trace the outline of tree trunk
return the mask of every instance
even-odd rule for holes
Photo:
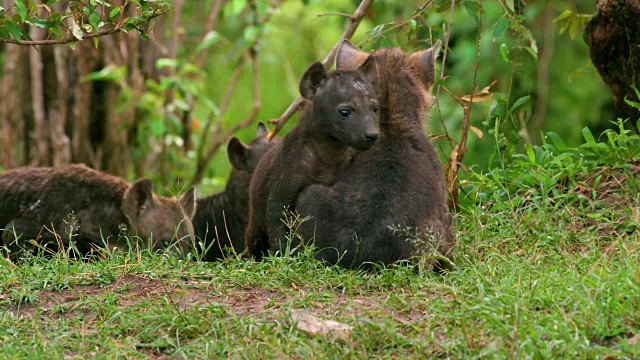
[[[65,126],[68,113],[68,108],[67,103],[69,84],[66,68],[68,49],[67,47],[58,46],[53,48],[55,68],[55,72],[57,83],[57,94],[54,105],[49,117],[52,154],[52,165],[57,167],[71,163],[71,157],[70,140],[65,131]]]
[[[33,114],[33,132],[30,134],[32,141],[31,159],[30,164],[33,166],[47,166],[50,164],[49,157],[50,154],[48,140],[49,129],[46,120],[44,91],[43,64],[41,53],[41,46],[33,46],[29,48],[29,59],[31,79],[31,102]],[[32,27],[30,30],[30,35],[33,40],[40,40],[44,39],[45,35],[44,31],[40,28]]]
[[[18,103],[17,84],[17,80],[16,70],[21,49],[18,46],[6,44],[5,49],[5,60],[3,70],[3,75],[0,81],[0,111],[0,165],[4,168],[11,168],[17,166],[17,142],[16,140],[19,136],[18,132],[19,112],[15,111]]]
[[[597,0],[598,13],[586,26],[584,38],[590,49],[590,58],[601,76],[612,91],[619,118],[630,118],[635,121],[640,117],[640,111],[625,103],[625,98],[636,102],[640,101],[631,86],[633,83],[640,91],[640,35],[640,0]]]
[[[98,52],[91,43],[86,41],[77,43],[74,53],[76,71],[74,85],[72,115],[72,158],[74,163],[84,163],[93,167],[99,168],[99,164],[96,160],[96,154],[91,144],[90,128],[91,120],[91,107],[93,88],[93,82],[88,82],[82,83],[81,80],[86,75],[95,70],[99,60]],[[104,99],[99,99],[96,101],[104,101]]]
[[[157,58],[169,56],[162,39],[154,43],[143,42],[136,31],[100,37],[98,49],[91,40],[77,42],[73,51],[66,45],[40,46],[23,46],[4,44],[0,46],[4,59],[0,75],[0,167],[4,169],[27,165],[62,167],[72,162],[85,164],[121,177],[127,177],[132,160],[130,154],[130,139],[138,126],[144,125],[136,106],[138,100],[143,93],[146,79],[158,77],[159,73],[155,66]],[[82,81],[86,76],[108,66],[126,69],[126,77],[117,81]],[[141,176],[146,172],[147,165],[159,166],[148,160],[148,156],[136,160],[135,167],[136,173]],[[55,13],[60,13],[76,2],[61,0],[49,5]],[[33,27],[28,29],[33,40],[43,39],[46,32],[42,29]],[[1,6],[15,14],[14,0],[0,0]],[[170,51],[175,55],[180,44],[178,35],[173,35],[175,40]],[[162,19],[157,19],[156,31],[162,35]],[[39,16],[47,20],[46,8],[39,8]],[[127,6],[127,16],[135,16],[133,7]],[[120,5],[126,4],[127,0],[119,0]],[[160,163],[164,164],[166,159],[160,158]],[[122,100],[123,93],[126,97],[124,104]]]

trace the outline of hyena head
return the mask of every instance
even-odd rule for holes
[[[152,184],[151,180],[144,178],[136,181],[126,192],[123,200],[122,209],[130,224],[134,233],[144,241],[152,241],[153,250],[165,249],[171,246],[185,255],[192,251],[194,236],[192,221],[196,206],[195,189],[191,188],[184,194],[178,198],[170,198],[158,196],[152,192]]]
[[[372,63],[366,61],[357,70],[339,70],[329,73],[320,62],[315,62],[305,71],[299,86],[301,95],[312,103],[314,121],[320,124],[325,135],[336,140],[345,145],[362,151],[369,148],[376,143],[380,133],[378,96],[373,86],[365,77],[365,72]]]
[[[232,137],[229,142],[227,147],[229,160],[235,170],[245,171],[251,174],[256,167],[261,158],[265,155],[268,150],[282,141],[280,138],[275,138],[269,139],[267,127],[261,121],[257,127],[257,131],[256,138],[248,144],[243,144],[240,140],[235,137]]]

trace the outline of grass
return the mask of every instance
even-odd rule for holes
[[[232,258],[214,263],[183,261],[166,255],[143,252],[113,254],[100,261],[78,262],[61,255],[50,258],[37,257],[19,266],[0,258],[0,358],[235,358],[264,359],[299,358],[303,359],[386,358],[565,358],[640,359],[640,190],[638,178],[640,166],[636,153],[624,166],[597,165],[573,176],[572,181],[563,181],[553,171],[545,176],[555,179],[554,192],[534,182],[507,189],[502,185],[506,178],[478,177],[469,196],[475,196],[456,217],[459,240],[457,271],[443,276],[416,270],[413,265],[405,264],[370,272],[328,267],[313,260],[313,249],[303,249],[294,257],[270,257],[259,263]],[[348,337],[310,335],[291,323],[291,313],[301,308],[320,319],[337,321],[354,327]]]

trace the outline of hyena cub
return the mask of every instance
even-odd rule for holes
[[[196,240],[202,242],[206,251],[203,257],[204,261],[211,261],[223,258],[223,248],[231,246],[238,254],[243,252],[245,248],[244,236],[248,220],[249,204],[249,186],[252,175],[259,161],[271,147],[281,142],[281,138],[273,138],[269,141],[267,127],[262,123],[258,124],[256,138],[246,145],[234,137],[229,142],[227,148],[228,156],[232,169],[224,191],[207,197],[198,199],[193,224],[195,232]]]
[[[371,65],[366,63],[356,70],[327,72],[321,63],[316,62],[307,69],[302,78],[300,85],[300,93],[307,101],[296,128],[284,138],[281,146],[273,147],[259,163],[250,185],[250,200],[249,223],[246,235],[246,243],[248,254],[260,258],[267,250],[276,251],[283,251],[286,245],[287,228],[282,219],[283,211],[295,211],[295,206],[298,195],[308,186],[314,184],[332,185],[341,170],[349,165],[356,151],[366,150],[376,142],[379,136],[379,109],[376,92],[371,84],[364,78],[363,71]]]
[[[131,184],[124,180],[92,169],[82,165],[73,165],[62,168],[47,168],[27,167],[10,170],[0,173],[0,228],[2,243],[12,258],[19,258],[23,252],[45,247],[54,251],[59,250],[59,245],[68,248],[72,239],[80,255],[86,255],[96,247],[123,248],[127,243],[119,235],[127,235],[131,242],[139,241],[143,248],[150,244],[154,250],[163,249],[175,244],[175,249],[185,253],[191,251],[193,228],[191,220],[195,211],[195,193],[193,188],[178,199],[158,196],[152,192],[152,182],[148,179],[140,179]]]

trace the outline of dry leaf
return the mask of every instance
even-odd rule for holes
[[[470,126],[470,130],[474,132],[479,139],[483,138],[483,132],[479,129],[473,126]]]
[[[635,346],[640,344],[640,334],[637,334],[631,338],[627,339],[627,344]]]
[[[346,341],[354,327],[332,320],[326,320],[320,319],[310,314],[304,310],[291,310],[291,321],[299,330],[309,335],[332,336],[342,341]]]
[[[477,103],[487,101],[493,98],[494,95],[495,94],[489,91],[492,85],[493,86],[496,82],[495,80],[494,82],[487,86],[483,88],[480,92],[476,93],[473,94],[473,98],[471,98],[471,95],[465,95],[460,98],[462,101]]]

